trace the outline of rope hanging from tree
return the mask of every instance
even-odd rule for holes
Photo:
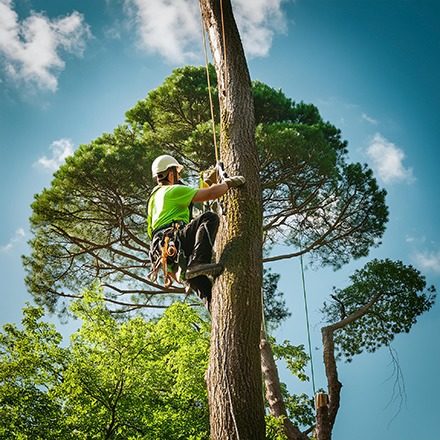
[[[213,135],[213,140],[215,152],[215,158],[217,163],[220,161],[217,140],[215,124],[215,119],[213,102],[211,89],[211,85],[209,71],[209,67],[207,47],[205,31],[202,16],[201,18],[202,34],[203,42],[204,54],[206,74],[207,80],[208,92],[210,107],[211,119]]]
[[[221,160],[221,153],[217,139],[215,125],[215,118],[214,109],[211,86],[209,71],[209,67],[208,54],[204,23],[202,15],[201,16],[201,26],[204,55],[205,67],[207,79],[208,94],[210,106],[211,120],[213,135],[213,141],[215,153],[216,166],[219,172],[220,178],[227,177],[226,173],[225,173],[223,164]],[[227,65],[226,44],[226,39],[223,6],[223,0],[219,0],[220,8],[221,21],[222,39],[223,59],[225,78],[228,73]]]
[[[307,335],[308,341],[308,348],[311,366],[311,371],[312,383],[313,393],[315,396],[316,392],[315,381],[313,360],[311,344],[311,336],[309,319],[308,304],[307,293],[306,289],[304,267],[302,253],[300,256],[300,262],[302,282],[303,292],[304,304],[306,320]]]

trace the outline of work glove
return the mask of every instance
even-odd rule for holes
[[[236,188],[242,186],[245,182],[245,178],[242,176],[233,176],[225,179],[224,178],[224,183],[226,183],[229,189],[232,188]]]

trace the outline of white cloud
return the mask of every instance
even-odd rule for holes
[[[246,53],[251,56],[266,56],[271,48],[273,39],[275,33],[284,33],[288,30],[285,16],[281,8],[283,0],[253,0],[251,6],[249,0],[235,0],[233,3],[237,24],[239,28]]]
[[[53,142],[50,147],[52,154],[50,158],[46,156],[39,158],[37,162],[34,163],[34,165],[53,171],[57,170],[67,157],[73,154],[74,146],[71,140],[63,138]]]
[[[15,231],[14,237],[13,235],[6,245],[0,245],[0,252],[4,253],[8,252],[17,244],[22,241],[25,236],[25,232],[23,228],[20,228]]]
[[[201,27],[199,15],[198,2],[191,0],[125,0],[126,9],[135,22],[140,38],[140,45],[144,48],[153,53],[157,52],[165,58],[176,63],[181,63],[186,59],[195,57],[194,46],[199,50],[196,44],[200,44],[201,32]]]
[[[35,84],[38,88],[52,91],[56,91],[58,84],[57,75],[65,68],[65,63],[60,56],[60,50],[81,56],[84,50],[86,39],[91,35],[89,26],[85,23],[83,15],[75,11],[69,15],[51,20],[42,13],[32,12],[30,16],[21,21],[14,9],[13,0],[0,0],[0,55],[3,60],[3,67],[8,76],[15,80]]]
[[[416,253],[414,257],[417,263],[422,269],[435,272],[436,273],[440,273],[440,251],[435,252],[420,252]]]
[[[136,25],[140,39],[140,45],[152,53],[157,53],[173,63],[181,63],[186,60],[193,60],[199,57],[201,50],[201,22],[198,1],[190,0],[125,0],[125,9]],[[275,33],[285,32],[287,28],[285,16],[281,8],[282,3],[290,0],[253,0],[251,8],[248,0],[233,0],[234,13],[241,35],[246,52],[250,56],[264,56],[268,54]]]
[[[367,156],[371,159],[373,167],[381,179],[386,183],[399,182],[403,181],[410,183],[415,180],[413,173],[412,168],[407,168],[402,164],[405,157],[404,152],[394,144],[390,142],[378,133],[376,133],[369,145],[367,149]]]
[[[361,118],[369,123],[373,125],[377,125],[378,123],[379,122],[375,119],[371,117],[365,113],[362,113]]]

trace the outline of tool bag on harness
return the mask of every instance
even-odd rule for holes
[[[181,283],[181,279],[186,270],[187,260],[182,248],[178,234],[179,229],[185,224],[181,222],[175,222],[160,229],[153,233],[150,250],[150,259],[152,266],[152,270],[150,274],[150,281],[156,282],[160,271],[162,270],[163,283],[166,288],[170,287],[174,281]]]

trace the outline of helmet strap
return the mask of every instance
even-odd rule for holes
[[[178,175],[177,168],[175,167],[170,167],[166,172],[160,173],[157,175],[157,179],[159,184],[166,185],[171,183],[170,178],[171,172],[174,178],[174,182],[176,183],[178,179]]]

